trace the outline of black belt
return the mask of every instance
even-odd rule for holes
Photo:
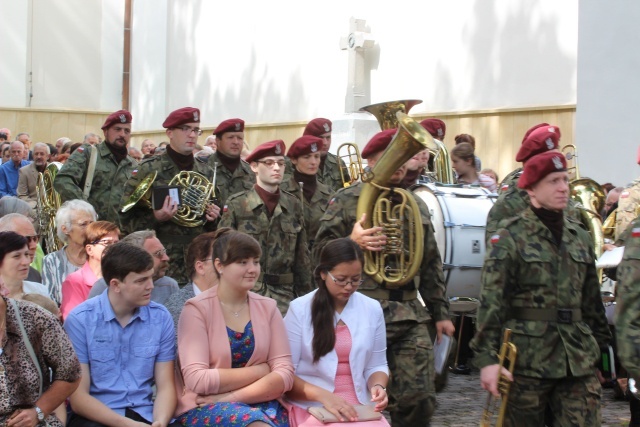
[[[294,277],[293,273],[282,274],[280,275],[270,274],[264,273],[260,273],[258,280],[258,282],[262,282],[263,284],[274,285],[290,284],[294,282]]]
[[[561,323],[566,324],[581,321],[582,317],[581,309],[567,309],[545,308],[512,308],[510,311],[510,318],[521,320],[544,321]]]

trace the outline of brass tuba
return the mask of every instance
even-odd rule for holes
[[[337,156],[339,160],[340,175],[343,183],[343,187],[348,187],[360,179],[364,173],[364,170],[360,153],[358,146],[353,143],[342,143],[337,150]],[[341,161],[345,163],[346,167],[343,167]]]
[[[517,354],[517,347],[510,341],[511,333],[511,329],[505,329],[499,357],[498,390],[501,396],[501,403],[497,418],[495,423],[495,427],[502,427],[504,423],[504,418],[506,410],[511,382],[502,373],[502,367],[506,368],[510,373],[514,372],[515,365]],[[493,416],[497,408],[497,401],[491,393],[489,393],[487,399],[480,424],[480,427],[490,427]]]
[[[427,147],[432,138],[421,125],[402,112],[397,112],[398,131],[389,145],[372,170],[364,173],[362,190],[358,200],[356,215],[358,219],[366,212],[366,218],[362,228],[381,227],[388,240],[384,250],[379,252],[365,251],[364,272],[379,283],[386,282],[388,287],[400,287],[412,280],[420,269],[424,250],[422,222],[419,207],[410,192],[399,188],[386,188],[387,182],[394,172],[413,156]],[[399,195],[403,202],[394,205],[390,199],[390,195]]]
[[[53,183],[58,172],[62,166],[62,163],[56,162],[48,164],[43,173],[38,173],[36,188],[36,208],[40,233],[43,236],[48,254],[54,252],[60,249],[63,245],[57,235],[57,230],[55,220],[56,214],[61,204],[61,200],[60,196],[53,187]]]

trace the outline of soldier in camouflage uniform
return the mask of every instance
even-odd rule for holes
[[[455,328],[449,319],[448,310],[449,306],[443,274],[441,257],[438,250],[427,206],[419,197],[414,197],[420,208],[424,238],[424,253],[419,274],[414,280],[399,288],[393,288],[384,283],[379,284],[366,274],[358,291],[380,302],[385,317],[387,341],[387,357],[391,379],[388,387],[389,405],[393,426],[427,426],[435,408],[434,362],[432,344],[427,326],[430,321],[429,312],[435,321],[438,338],[443,333],[452,336]],[[364,184],[358,183],[338,191],[330,203],[325,214],[321,219],[313,250],[315,260],[324,246],[333,239],[350,236],[363,250],[381,251],[386,243],[386,236],[380,234],[382,230],[379,226],[364,230],[362,224],[363,218],[356,218],[357,203]],[[362,153],[363,158],[367,159],[369,166],[373,167],[389,144],[396,130],[392,129],[377,133],[367,144]],[[406,163],[391,176],[388,185],[399,186],[406,172]],[[418,301],[418,291],[427,305],[428,310]]]
[[[343,171],[346,180],[350,180],[349,172],[344,162],[335,155],[329,152],[331,142],[332,122],[324,118],[316,118],[309,122],[304,129],[303,136],[309,135],[321,138],[323,142],[321,149],[321,161],[318,174],[318,181],[326,185],[334,192],[344,187],[340,172],[340,168],[344,168]]]
[[[166,185],[181,171],[193,171],[201,174],[211,181],[213,177],[213,170],[208,164],[194,158],[192,153],[198,137],[202,132],[199,127],[200,113],[197,108],[185,107],[172,112],[163,123],[170,142],[165,152],[142,161],[126,184],[121,203],[121,208],[129,204],[132,193],[149,174],[158,172],[153,186]],[[139,230],[152,229],[156,231],[157,237],[166,248],[167,254],[172,261],[166,274],[184,286],[189,280],[186,271],[186,260],[187,248],[193,238],[206,230],[213,228],[213,223],[219,216],[220,208],[212,204],[207,205],[204,216],[206,221],[204,225],[189,227],[179,225],[172,221],[179,208],[176,202],[167,196],[161,209],[155,210],[141,202],[120,215],[123,228],[128,233]]]
[[[319,151],[322,144],[322,139],[309,135],[298,138],[288,150],[287,156],[292,162],[294,169],[292,175],[285,175],[285,179],[280,186],[280,190],[299,196],[304,208],[304,217],[307,236],[309,240],[309,250],[313,245],[313,240],[318,230],[320,219],[326,210],[333,193],[328,187],[317,180],[318,168],[321,160]]]
[[[529,197],[526,190],[517,187],[518,180],[524,169],[518,168],[506,176],[500,185],[500,195],[489,212],[486,225],[486,241],[497,231],[498,223],[502,220],[516,216],[529,207]],[[526,164],[527,161],[537,154],[549,151],[559,152],[558,147],[561,134],[559,128],[546,123],[542,123],[532,127],[525,133],[521,147],[516,156],[516,161]],[[569,199],[565,214],[579,223],[581,220],[581,215],[574,201]]]
[[[224,208],[219,227],[229,227],[250,235],[260,243],[262,250],[261,261],[261,273],[253,292],[275,299],[282,315],[286,314],[289,304],[292,300],[309,292],[314,288],[302,204],[298,197],[280,190],[279,186],[283,178],[285,145],[283,141],[278,140],[261,144],[246,159],[256,176],[256,183],[252,189],[230,196]]]
[[[229,196],[242,191],[250,190],[253,186],[255,182],[255,176],[246,162],[242,161],[240,156],[244,146],[244,121],[237,118],[233,118],[221,122],[214,131],[216,146],[217,144],[216,152],[208,157],[208,163],[210,167],[217,168],[216,187],[216,202],[220,207],[224,206]]]
[[[617,240],[625,230],[629,224],[638,214],[638,209],[640,206],[640,179],[636,179],[626,188],[623,191],[620,195],[618,202],[618,207],[616,213],[616,224],[615,239]]]
[[[546,152],[529,159],[517,185],[528,190],[531,206],[518,216],[501,221],[497,232],[490,237],[482,275],[481,304],[478,313],[476,334],[470,344],[475,353],[474,363],[481,371],[481,386],[496,396],[500,368],[497,357],[505,328],[512,329],[511,341],[517,348],[517,355],[505,418],[505,426],[544,426],[545,409],[549,404],[554,426],[599,426],[601,386],[595,374],[595,367],[602,349],[606,349],[611,338],[601,298],[589,234],[563,214],[569,195],[568,177],[565,157],[559,152]],[[509,379],[510,374],[502,367],[502,371]]]
[[[118,211],[124,187],[137,163],[134,159],[128,155],[128,148],[131,132],[132,115],[127,111],[119,110],[108,116],[102,127],[105,137],[105,141],[95,146],[84,144],[73,153],[58,173],[54,182],[54,189],[60,194],[62,202],[74,199],[85,200],[93,206],[97,213],[99,219],[109,221],[119,225]],[[91,156],[93,149],[98,151],[90,192],[88,198],[84,196],[84,189]]]

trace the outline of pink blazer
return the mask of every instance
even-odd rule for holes
[[[61,290],[62,296],[62,300],[60,309],[64,320],[74,307],[87,300],[89,294],[94,284],[98,279],[89,266],[89,262],[85,262],[85,264],[78,270],[68,275],[62,284]]]
[[[187,301],[179,319],[178,334],[178,359],[177,368],[182,373],[176,372],[176,384],[178,400],[176,416],[196,407],[195,399],[198,394],[206,395],[217,394],[220,387],[218,368],[231,368],[231,353],[226,326],[217,293],[217,287],[214,287]],[[255,341],[255,348],[247,366],[268,362],[272,372],[278,373],[284,381],[284,393],[293,387],[294,374],[288,337],[283,320],[274,300],[249,292],[249,306]]]

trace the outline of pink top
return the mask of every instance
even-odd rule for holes
[[[231,351],[224,319],[217,293],[217,287],[213,287],[186,302],[180,317],[178,328],[178,365],[182,375],[176,375],[176,385],[178,400],[176,416],[196,407],[195,399],[198,394],[206,395],[217,394],[220,387],[218,368],[231,368]],[[282,317],[274,300],[249,292],[248,296],[250,314],[255,340],[255,349],[246,366],[268,362],[272,372],[278,373],[284,381],[283,393],[290,390],[293,384],[294,374],[288,338]]]
[[[87,300],[92,287],[98,279],[89,266],[89,262],[87,260],[82,268],[73,273],[69,274],[63,282],[61,288],[62,300],[60,309],[64,320],[74,307]]]

